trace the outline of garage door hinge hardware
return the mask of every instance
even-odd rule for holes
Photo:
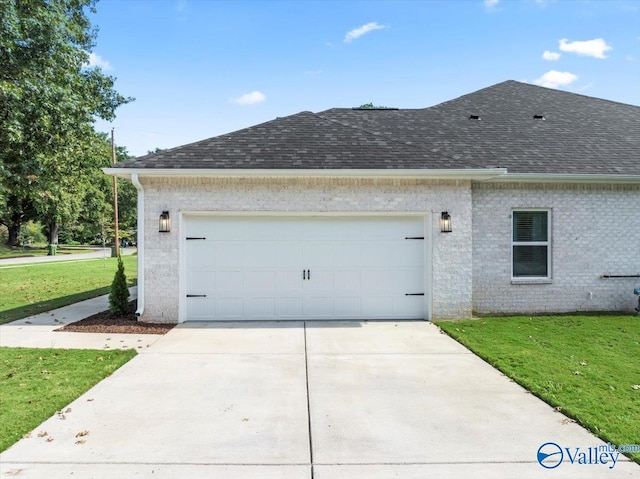
[[[204,294],[197,295],[191,294],[187,294],[186,296],[187,298],[200,297],[206,297],[206,295]]]
[[[424,293],[406,293],[405,296],[424,296]]]
[[[405,237],[405,239],[410,240],[423,240],[426,238],[422,237]]]

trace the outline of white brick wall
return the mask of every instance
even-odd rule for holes
[[[473,187],[473,310],[480,313],[543,312],[557,312],[595,310],[633,311],[638,299],[633,294],[633,287],[640,287],[640,279],[601,279],[599,275],[608,274],[623,275],[640,273],[640,185],[575,185],[505,184],[477,183]],[[552,279],[550,284],[511,284],[511,208],[550,208],[552,225]]]
[[[432,213],[433,279],[433,318],[465,317],[471,315],[472,295],[471,192],[470,181],[441,181],[386,179],[293,178],[289,179],[231,178],[185,178],[141,178],[145,193],[145,308],[142,320],[149,321],[176,322],[178,318],[179,262],[180,213],[197,211],[212,212],[377,212],[384,213],[393,212]],[[452,215],[453,233],[443,235],[439,230],[440,211],[447,211]],[[158,217],[163,210],[169,210],[172,220],[171,233],[158,233]]]

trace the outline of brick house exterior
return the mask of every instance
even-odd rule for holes
[[[193,251],[189,230],[198,218],[237,218],[248,221],[252,218],[371,218],[411,217],[424,224],[422,262],[423,304],[408,317],[428,319],[468,317],[476,313],[528,313],[597,310],[633,311],[635,300],[632,291],[640,281],[640,108],[509,81],[430,108],[415,110],[376,110],[336,109],[317,114],[305,112],[232,133],[124,162],[104,171],[131,179],[139,190],[139,312],[143,321],[175,322],[193,319],[189,304],[195,285],[191,269],[199,260]],[[158,232],[158,217],[165,210],[171,217],[170,232]],[[359,313],[336,311],[319,319],[357,319]],[[228,304],[242,294],[241,288],[209,304]],[[443,234],[440,221],[445,212],[452,218],[452,232]],[[220,272],[212,261],[211,271],[200,272],[198,278],[212,278]],[[211,319],[252,319],[249,313],[230,318],[212,313]],[[362,265],[361,277],[381,266]],[[290,290],[278,299],[292,301]]]

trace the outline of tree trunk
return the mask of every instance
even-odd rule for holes
[[[8,233],[8,239],[6,244],[12,247],[16,246],[20,246],[20,234],[22,222],[22,215],[18,213],[13,213],[10,217],[9,224],[7,225]]]
[[[9,246],[19,246],[20,223],[13,223],[7,227],[8,231],[8,239],[6,243]]]
[[[58,244],[59,230],[59,224],[54,221],[48,225],[48,243],[51,244]]]

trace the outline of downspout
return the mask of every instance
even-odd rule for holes
[[[137,173],[131,173],[131,180],[137,191],[137,252],[138,256],[137,305],[136,316],[141,316],[144,312],[145,301],[144,288],[145,288],[144,259],[144,247],[145,243],[144,228],[144,217],[145,213],[144,204],[144,189],[139,180]]]

